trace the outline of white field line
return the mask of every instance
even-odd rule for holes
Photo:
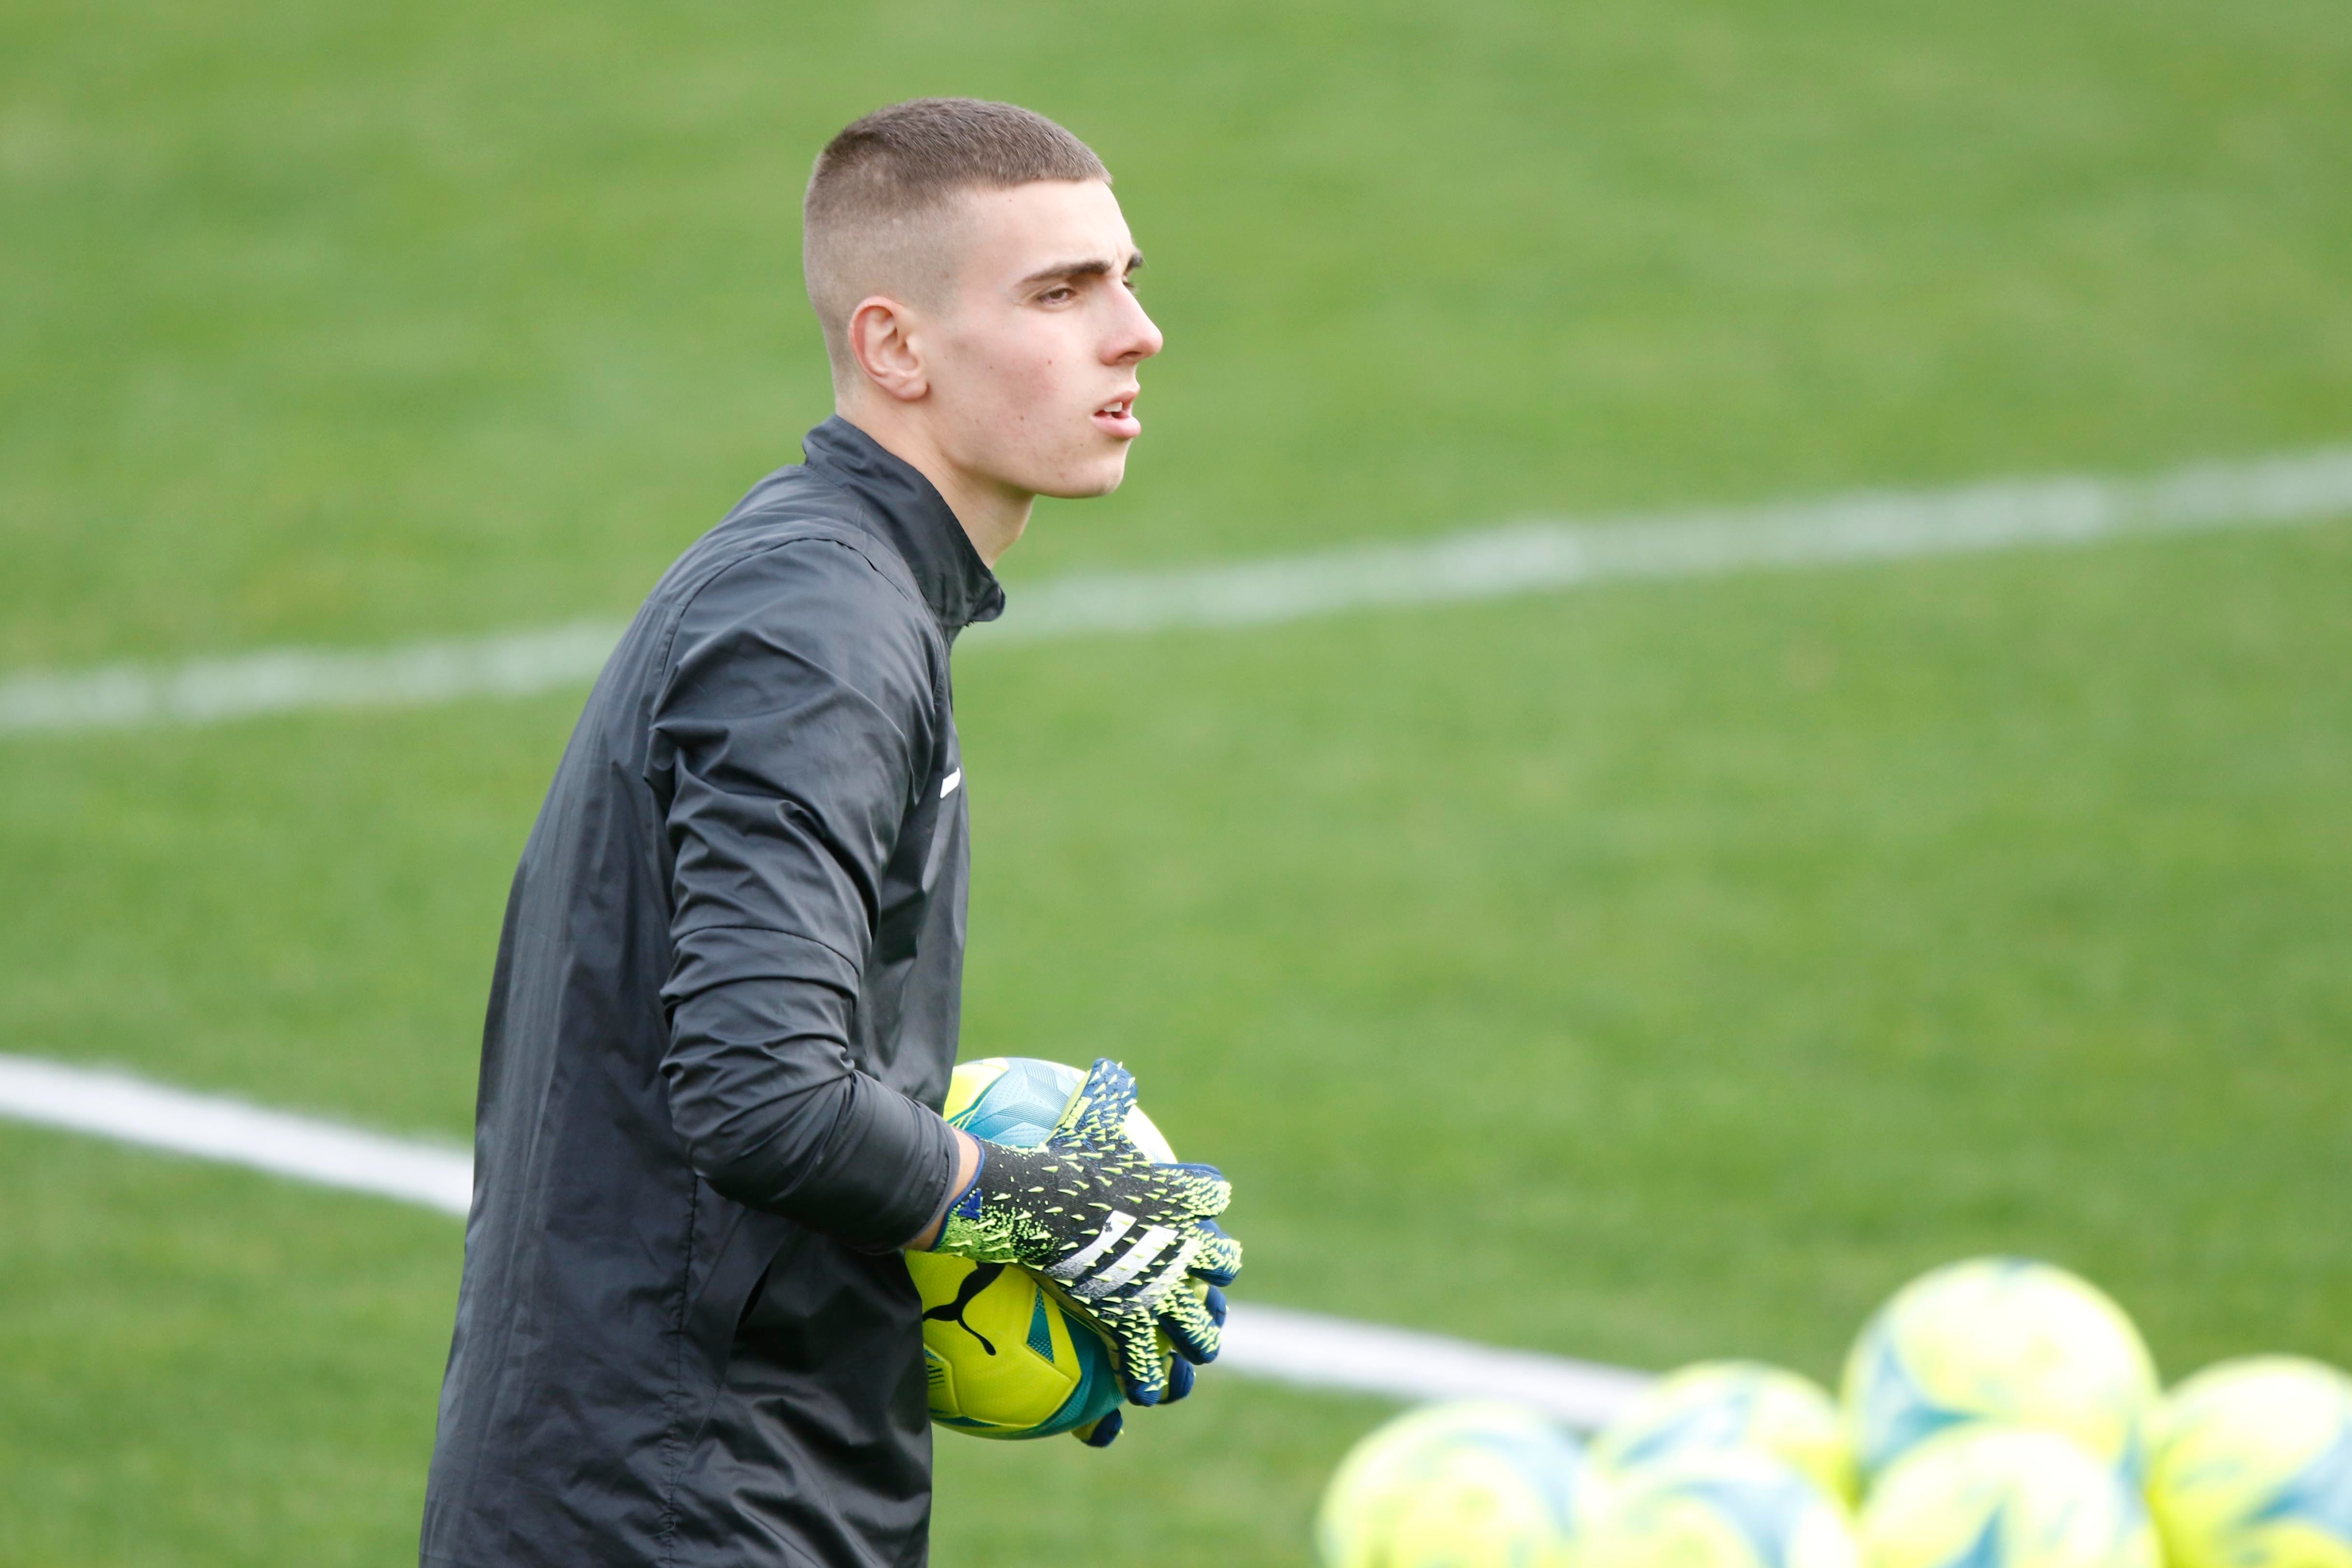
[[[471,1156],[461,1149],[396,1138],[159,1085],[120,1072],[82,1068],[27,1058],[0,1055],[0,1115],[259,1170],[308,1182],[386,1196],[464,1217],[471,1194]]]
[[[1620,519],[1528,522],[1410,543],[1357,546],[1235,564],[1148,573],[1079,574],[1018,590],[1006,619],[967,634],[968,648],[1090,636],[1265,625],[1368,607],[1394,607],[1553,592],[1599,583],[1825,566],[2039,546],[2079,545],[2120,536],[2288,526],[2352,511],[2352,447],[2197,466],[2138,479],[2074,477]],[[0,734],[203,723],[289,710],[415,705],[477,696],[517,696],[587,684],[599,671],[621,629],[611,623],[587,623],[473,639],[424,642],[375,650],[279,649],[163,667],[121,666],[80,672],[27,672],[0,680]]]
[[[158,724],[202,725],[275,712],[421,705],[478,696],[523,696],[593,682],[623,629],[602,622],[582,624],[478,639],[421,642],[373,651],[287,648],[193,661],[172,668],[112,667],[73,674],[23,674],[0,682],[0,733],[117,729]]]
[[[124,1074],[0,1054],[0,1116],[248,1167],[287,1177],[385,1196],[463,1217],[470,1205],[471,1161],[461,1148],[393,1137],[160,1085]],[[1235,1304],[1219,1364],[1242,1374],[1302,1385],[1418,1400],[1473,1396],[1513,1399],[1546,1409],[1564,1422],[1588,1431],[1599,1426],[1650,1381],[1643,1373],[1274,1307]]]
[[[1440,1335],[1387,1327],[1265,1305],[1234,1303],[1218,1367],[1265,1380],[1416,1401],[1475,1397],[1510,1400],[1544,1409],[1563,1424],[1589,1433],[1605,1425],[1654,1380],[1646,1373],[1544,1353],[1500,1349]]]

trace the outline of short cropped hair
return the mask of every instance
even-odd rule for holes
[[[1044,180],[1110,182],[1098,156],[1074,134],[1043,116],[1016,105],[965,98],[911,100],[877,110],[846,126],[819,153],[803,201],[803,266],[808,296],[820,322],[837,385],[853,371],[845,340],[848,317],[858,302],[884,286],[935,293],[953,270],[940,225],[954,196],[967,190],[1001,189]]]

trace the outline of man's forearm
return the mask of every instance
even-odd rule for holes
[[[678,1010],[679,1038],[663,1067],[672,1119],[692,1166],[719,1194],[746,1205],[786,1215],[866,1251],[890,1251],[933,1223],[956,1193],[957,1134],[929,1108],[852,1068],[817,1080],[810,1070],[833,1049],[823,1040],[748,1045],[688,1026],[700,1021],[698,1007]]]

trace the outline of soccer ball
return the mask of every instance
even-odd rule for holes
[[[1795,1373],[1755,1362],[1725,1361],[1697,1363],[1673,1373],[1653,1385],[1599,1435],[1590,1453],[1596,1465],[1613,1471],[1632,1470],[1696,1453],[1733,1450],[1769,1454],[1800,1471],[1834,1499],[1851,1502],[1854,1489],[1853,1460],[1839,1407],[1824,1389]]]
[[[1120,1405],[1123,1395],[1112,1351],[1095,1331],[1071,1314],[1036,1275],[1016,1265],[983,1264],[928,1252],[908,1252],[905,1260],[921,1300],[923,1349],[931,1418],[939,1425],[979,1436],[1023,1439],[1052,1436],[1086,1426]],[[1054,1062],[1015,1057],[961,1063],[952,1073],[946,1109],[949,1123],[984,1140],[1023,1148],[1042,1145],[1087,1075],[1081,1069]],[[1153,1160],[1175,1158],[1164,1137],[1138,1106],[1126,1118],[1128,1133]]]
[[[2137,1329],[2115,1303],[2087,1282],[2054,1266],[2021,1259],[1982,1258],[1936,1268],[1900,1289],[1866,1324],[1845,1363],[1843,1401],[1857,1460],[1865,1476],[1874,1476],[1902,1454],[1946,1428],[1974,1420],[2000,1423],[2063,1434],[2136,1478],[2143,1459],[2146,1428],[2158,1396],[2154,1363]]]
[[[2057,1433],[1973,1422],[1930,1439],[1907,1452],[1875,1482],[1861,1515],[1860,1534],[1872,1568],[2162,1568],[2157,1538],[2141,1500],[2112,1465]]]
[[[943,1114],[950,1124],[980,1139],[1017,1147],[1042,1146],[1088,1076],[1085,1069],[1053,1061],[1024,1058],[992,1058],[957,1064],[952,1074]],[[1139,1105],[1129,1108],[1123,1130],[1151,1160],[1167,1163],[1176,1157],[1165,1137]]]
[[[1576,1568],[1861,1568],[1860,1551],[1843,1506],[1791,1466],[1755,1452],[1702,1449],[1629,1473],[1616,1486],[1576,1544]]]
[[[1088,1425],[1118,1406],[1123,1396],[1112,1354],[1092,1330],[1068,1316],[1034,1274],[1023,1268],[909,1253],[908,1266],[922,1299],[924,1358],[930,1416],[939,1425],[980,1436],[1019,1439],[1053,1436]]]
[[[2151,1449],[2147,1491],[2173,1568],[2352,1568],[2352,1377],[2322,1363],[2295,1357],[2266,1356],[2224,1362],[2183,1382],[2160,1408]]]
[[[1360,1441],[1343,1461],[1326,1489],[1316,1524],[1317,1543],[1325,1568],[1560,1568],[1582,1496],[1585,1476],[1581,1456],[1574,1441],[1540,1414],[1502,1402],[1470,1400],[1429,1406],[1391,1420]]]

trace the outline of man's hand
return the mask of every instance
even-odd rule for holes
[[[1213,1288],[1230,1284],[1241,1267],[1241,1247],[1213,1223],[1231,1199],[1230,1184],[1211,1165],[1154,1163],[1127,1136],[1122,1123],[1137,1092],[1133,1078],[1118,1063],[1099,1059],[1044,1146],[1029,1150],[982,1142],[978,1174],[948,1212],[934,1249],[976,1260],[1021,1264],[1045,1276],[1069,1308],[1098,1327],[1117,1349],[1126,1394],[1137,1405],[1157,1405],[1171,1392],[1160,1336],[1186,1363],[1206,1364],[1219,1351],[1223,1314],[1191,1286],[1195,1279]]]

